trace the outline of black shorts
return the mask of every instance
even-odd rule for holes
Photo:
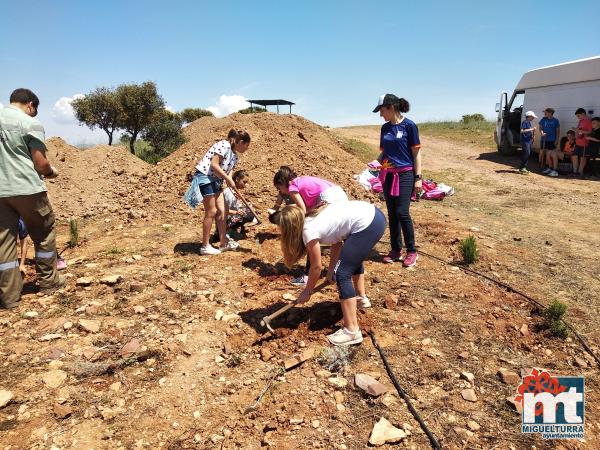
[[[579,146],[576,145],[574,148],[573,154],[580,157],[584,156],[584,154],[586,151],[585,147]]]
[[[556,148],[555,142],[553,141],[543,141],[542,149],[549,150],[555,150]]]

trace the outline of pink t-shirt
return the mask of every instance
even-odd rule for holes
[[[305,204],[307,210],[312,209],[319,203],[321,193],[336,185],[328,181],[316,177],[308,176],[300,176],[291,181],[288,188],[290,193],[295,192],[299,193]]]

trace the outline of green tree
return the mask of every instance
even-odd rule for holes
[[[129,144],[131,153],[135,154],[134,144],[138,136],[143,129],[149,126],[157,112],[164,108],[165,103],[163,99],[158,93],[155,83],[150,81],[139,84],[124,84],[117,87],[116,93],[122,112],[119,122],[118,127],[126,131],[130,136]]]
[[[90,129],[99,128],[105,131],[108,136],[108,145],[112,145],[114,131],[118,128],[119,121],[122,114],[121,108],[114,90],[104,87],[99,87],[83,97],[73,100],[72,105],[75,115],[80,124],[88,126]]]
[[[485,117],[481,114],[480,113],[476,113],[472,114],[462,115],[462,123],[466,124],[474,122],[481,122],[485,121]]]
[[[182,120],[180,116],[165,109],[156,112],[151,122],[148,126],[144,128],[141,135],[143,140],[151,144],[158,159],[165,157],[185,142],[185,138],[182,131]]]
[[[180,112],[179,111],[179,115],[184,123],[190,123],[202,117],[209,116],[214,116],[212,112],[204,109],[196,108],[186,108]]]
[[[250,107],[243,109],[239,111],[238,112],[242,114],[261,113],[268,111],[266,110],[268,109],[257,106],[253,106],[255,107]]]

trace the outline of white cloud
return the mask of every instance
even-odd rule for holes
[[[238,111],[245,108],[249,107],[250,105],[244,97],[240,95],[221,95],[218,100],[215,106],[211,106],[206,109],[210,111],[217,117],[222,117]]]
[[[167,105],[166,104],[165,109],[173,113],[175,113],[175,111],[171,106]]]
[[[52,110],[52,116],[55,121],[59,123],[71,123],[75,121],[74,112],[71,103],[74,100],[85,96],[82,94],[76,94],[71,97],[62,97],[57,100]]]
[[[4,106],[1,102],[0,104],[0,108],[4,107]]]

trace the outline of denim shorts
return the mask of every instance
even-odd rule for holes
[[[219,194],[222,190],[223,180],[217,177],[211,175],[207,175],[197,172],[195,176],[199,178],[200,185],[199,186],[200,191],[203,197],[206,197],[211,195],[215,195]]]

